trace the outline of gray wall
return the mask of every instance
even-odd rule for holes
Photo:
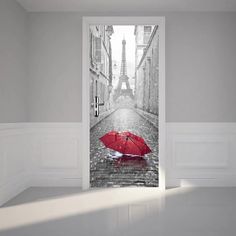
[[[42,122],[81,122],[81,105],[82,101],[81,92],[82,15],[75,13],[29,13],[29,18],[24,10],[13,0],[0,0],[0,114],[0,122],[19,122],[23,121]],[[150,13],[150,15],[166,15],[166,113],[168,122],[236,122],[236,81],[235,77],[236,71],[236,13],[209,13],[172,13],[164,14]],[[29,26],[29,32],[27,32],[27,22]],[[26,59],[29,50],[29,60]]]
[[[194,13],[180,14],[171,14],[167,16],[166,23],[166,99],[167,121],[174,122],[236,122],[236,110],[235,106],[236,102],[236,14],[228,13]]]
[[[150,14],[154,15],[166,15],[166,113],[168,122],[236,122],[236,77],[236,13],[169,13],[167,14]],[[30,121],[81,121],[81,43],[82,17],[75,13],[30,13]]]
[[[39,14],[35,13],[30,15],[29,21],[30,29],[29,27],[30,42],[29,49],[30,53],[29,68],[29,111],[30,121],[37,122],[76,122],[81,121],[81,49],[81,20],[76,17],[72,14],[55,14],[51,13],[47,14]]]
[[[27,121],[27,15],[24,9],[13,0],[0,0],[0,123],[21,122]]]

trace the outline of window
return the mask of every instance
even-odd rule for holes
[[[96,50],[95,55],[96,61],[97,63],[101,63],[102,57],[101,59],[102,55],[102,50],[101,52],[102,48],[102,42],[100,37],[95,37],[95,46]]]
[[[144,30],[143,41],[144,44],[147,44],[149,40],[152,29],[152,26],[144,26]]]

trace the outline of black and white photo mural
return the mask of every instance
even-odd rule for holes
[[[89,52],[90,64],[90,131],[90,187],[120,187],[131,186],[158,187],[159,182],[158,177],[159,158],[158,157],[158,126],[159,96],[158,92],[159,80],[159,34],[157,25],[90,25],[90,48]]]

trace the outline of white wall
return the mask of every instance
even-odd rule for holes
[[[0,205],[26,188],[32,186],[81,186],[82,180],[82,152],[83,144],[82,127],[82,123],[20,123],[16,124],[0,124]],[[166,162],[166,178],[167,186],[236,186],[236,123],[167,123]]]
[[[28,43],[27,26],[27,13],[22,7],[13,0],[1,0],[0,3],[0,123],[9,122],[22,122],[27,121],[27,92],[28,88],[27,79],[27,47]]]
[[[81,152],[83,145],[83,138],[81,134],[81,124],[77,123],[43,123],[39,124],[31,123],[27,123],[28,139],[28,165],[30,165],[30,186],[81,186],[82,182],[82,165],[81,163],[82,159]]]
[[[236,158],[235,160],[236,152],[236,123],[185,123],[168,123],[167,126],[166,159],[167,175],[166,174],[168,186],[236,186]]]
[[[12,123],[10,124],[0,124],[0,206],[23,190],[31,186],[81,186],[82,178],[81,160],[82,160],[81,152],[83,145],[81,133],[81,124],[77,123],[46,123],[42,124],[30,123]]]

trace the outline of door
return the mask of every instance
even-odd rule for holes
[[[89,130],[89,170],[88,172],[89,186],[93,188],[118,187],[140,186],[143,187],[159,187],[160,151],[160,31],[160,25],[156,24],[111,24],[108,22],[105,24],[89,24],[87,28],[87,38],[88,42],[87,59],[87,70],[89,93],[89,107],[87,111],[89,112],[89,126],[86,126]]]

